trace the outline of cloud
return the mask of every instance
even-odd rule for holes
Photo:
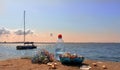
[[[28,30],[24,33],[27,35],[28,34],[32,34],[34,33],[30,30]]]
[[[10,34],[10,31],[3,27],[4,28],[0,28],[0,36],[6,34]]]
[[[14,32],[16,35],[24,35],[24,31],[22,30],[18,30]],[[32,34],[34,33],[30,30],[26,30],[25,33],[25,35]]]

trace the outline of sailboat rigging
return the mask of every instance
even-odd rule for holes
[[[18,50],[23,50],[30,49],[34,49],[38,47],[34,45],[34,42],[26,42],[26,38],[25,27],[25,17],[26,11],[24,11],[24,16],[23,14],[24,18],[24,45],[20,45],[15,48]],[[30,44],[32,45],[29,45]]]

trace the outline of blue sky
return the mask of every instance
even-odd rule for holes
[[[102,37],[105,34],[112,34],[110,38],[115,37],[116,39],[112,42],[120,42],[119,38],[120,34],[120,1],[114,0],[105,0],[107,1],[101,0],[103,1],[99,0],[98,1],[94,0],[60,0],[1,0],[0,3],[0,25],[1,25],[0,28],[4,27],[10,30],[15,30],[24,28],[23,27],[23,11],[26,10],[26,29],[29,29],[34,31],[37,33],[43,32],[54,33],[61,33],[66,34],[64,35],[71,34],[72,39],[73,38],[75,33],[80,39],[79,34],[97,35],[95,36],[99,37],[99,35],[103,34]],[[89,41],[93,41],[95,40],[91,40]],[[78,39],[77,41],[79,41]],[[101,39],[100,41],[102,41]],[[106,41],[108,41],[107,39]]]

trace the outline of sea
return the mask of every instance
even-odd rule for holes
[[[81,55],[85,57],[85,59],[90,59],[94,60],[109,61],[120,62],[120,43],[64,43],[65,51],[68,52],[73,53],[71,54],[77,53],[75,54]],[[45,49],[52,53],[54,53],[54,49],[56,45],[54,44],[35,44],[37,47],[37,49],[27,50],[16,50],[16,46],[21,44],[0,44],[0,60],[14,59],[17,58],[26,57],[30,57],[34,56],[37,52],[38,51],[42,50],[40,49]]]

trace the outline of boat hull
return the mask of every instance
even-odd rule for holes
[[[19,50],[23,50],[32,49],[36,49],[38,47],[33,45],[31,46],[17,46],[16,49]]]

